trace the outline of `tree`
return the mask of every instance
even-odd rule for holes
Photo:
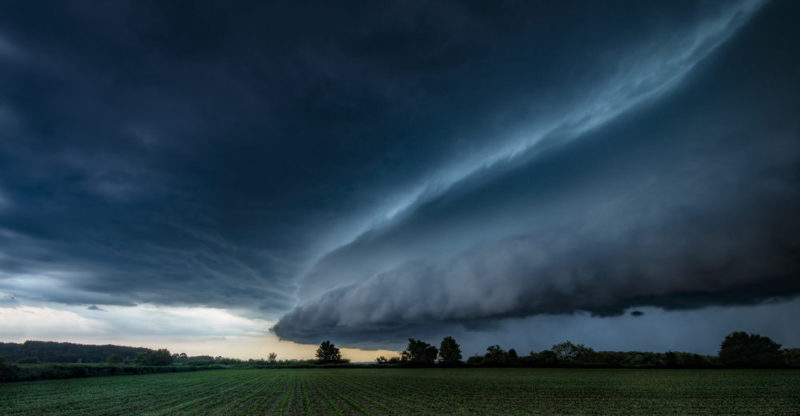
[[[558,360],[557,354],[551,350],[544,350],[536,354],[531,352],[531,356],[534,361],[537,365],[547,366],[551,366],[557,364]]]
[[[503,349],[498,345],[492,345],[487,348],[487,352],[479,363],[476,359],[472,361],[481,365],[488,365],[497,366],[514,365],[519,364],[519,358],[517,353],[513,348],[507,351]]]
[[[451,365],[455,364],[460,363],[462,359],[461,350],[459,345],[452,336],[446,336],[442,341],[440,345],[439,354],[439,359],[442,364],[447,365]]]
[[[17,374],[18,369],[11,361],[4,357],[5,356],[0,355],[0,381],[11,381],[16,380]]]
[[[140,353],[137,356],[137,362],[143,365],[160,366],[171,365],[173,358],[170,352],[166,349],[160,349],[155,351],[151,350],[146,352]]]
[[[673,367],[677,366],[678,362],[678,356],[675,352],[671,351],[667,351],[664,355],[664,366],[669,367]]]
[[[340,350],[332,343],[329,340],[322,343],[316,352],[316,356],[319,361],[325,363],[338,362],[342,360]]]
[[[387,359],[385,356],[381,356],[376,358],[376,363],[380,365],[396,364],[400,363],[400,361],[399,357],[391,357]]]
[[[518,360],[518,355],[515,349],[511,348],[507,353],[507,362],[512,363]]]
[[[21,344],[0,342],[0,354],[16,361],[24,359],[36,359],[44,363],[77,363],[79,360],[84,363],[98,363],[105,362],[110,355],[117,354],[125,358],[135,358],[138,353],[147,352],[148,348],[142,348],[108,345],[90,345],[36,341],[27,341]]]
[[[473,355],[466,360],[466,364],[472,366],[478,366],[483,365],[483,363],[484,357],[479,355]]]
[[[270,352],[268,356],[268,361],[273,364],[276,363],[277,359],[277,354],[273,352]]]
[[[555,353],[559,360],[566,361],[575,361],[585,357],[585,356],[594,352],[594,350],[581,344],[574,344],[568,341],[552,346],[551,350]]]
[[[182,353],[177,354],[173,354],[173,363],[183,363],[188,362],[189,358],[187,354],[182,352]]]
[[[800,367],[800,348],[791,348],[787,349],[783,349],[782,353],[784,360],[784,364],[791,367]]]
[[[492,345],[487,348],[487,352],[484,357],[484,363],[487,364],[498,365],[502,365],[506,363],[507,357],[507,352],[498,345]]]
[[[118,354],[111,354],[113,355],[108,356],[106,360],[107,363],[112,364],[118,364],[123,362],[123,357]]]
[[[719,352],[719,359],[720,363],[727,366],[742,367],[755,367],[774,366],[782,364],[783,360],[780,350],[781,346],[769,338],[754,334],[748,334],[744,332],[734,332],[725,337],[721,345]]]
[[[438,349],[435,347],[423,341],[409,338],[409,343],[406,349],[401,354],[401,359],[404,363],[414,365],[433,365],[438,355]]]

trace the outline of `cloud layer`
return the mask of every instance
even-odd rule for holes
[[[621,313],[631,306],[659,306],[667,309],[749,304],[795,296],[798,290],[798,102],[795,3],[751,0],[720,3],[684,0],[654,4],[542,3],[398,2],[352,7],[297,3],[186,6],[153,1],[0,5],[0,288],[2,309],[54,304],[111,322],[121,309],[147,306],[220,309],[261,322],[279,321],[273,331],[284,339],[315,343],[327,336],[351,346],[390,345],[408,334],[438,335],[465,328],[500,333],[510,319],[589,311],[599,316]]]
[[[367,234],[323,258],[306,277],[307,286],[335,280],[340,286],[294,309],[275,326],[276,334],[307,343],[330,335],[357,342],[375,340],[377,334],[386,333],[401,339],[419,332],[420,327],[440,326],[439,333],[457,323],[468,327],[506,318],[587,311],[597,315],[619,314],[631,306],[649,305],[672,309],[753,303],[771,299],[788,299],[800,293],[800,254],[798,210],[798,127],[783,104],[798,105],[792,92],[764,94],[759,79],[770,79],[786,57],[779,51],[748,68],[752,80],[742,80],[740,75],[719,78],[716,68],[733,66],[752,46],[741,37],[698,70],[698,74],[675,92],[642,112],[582,135],[580,142],[522,155],[520,163],[486,168],[476,177],[426,201],[397,222]],[[755,97],[774,114],[752,111],[749,105]]]

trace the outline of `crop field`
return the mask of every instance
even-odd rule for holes
[[[800,370],[620,370],[598,369],[484,369],[265,369],[225,370],[10,383],[0,384],[0,415],[247,415],[268,414],[272,415],[443,414],[619,414],[800,414]]]

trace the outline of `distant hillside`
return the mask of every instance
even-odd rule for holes
[[[117,355],[124,359],[134,359],[138,353],[149,351],[150,349],[125,346],[107,345],[86,345],[82,344],[36,341],[27,341],[21,344],[17,343],[0,343],[0,355],[12,361],[20,362],[20,361],[60,363],[81,363],[104,362],[112,355]]]

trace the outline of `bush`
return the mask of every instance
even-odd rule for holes
[[[782,352],[784,364],[791,367],[800,367],[800,348],[792,348],[790,349],[784,349]]]
[[[0,381],[27,381],[47,379],[61,379],[83,377],[148,374],[170,372],[181,372],[202,370],[219,369],[226,368],[221,366],[208,366],[204,367],[188,366],[155,366],[90,364],[57,364],[41,364],[18,367],[13,365],[9,370],[0,371]]]
[[[392,357],[388,359],[383,356],[379,356],[381,357],[377,357],[376,362],[379,365],[397,365],[401,362],[399,357]]]
[[[569,341],[567,341],[552,346],[551,350],[555,353],[559,360],[573,362],[590,361],[591,355],[594,354],[594,350],[590,348],[586,347],[582,344],[574,344]]]
[[[150,366],[166,366],[172,364],[173,357],[167,349],[161,349],[154,351],[149,351],[138,354],[136,360],[139,364]]]
[[[769,338],[754,334],[748,334],[744,332],[734,332],[726,336],[721,345],[719,353],[719,360],[722,365],[733,367],[769,367],[781,365],[784,361],[780,349],[781,346]]]
[[[0,381],[8,381],[15,380],[17,376],[17,367],[10,362],[6,357],[0,356]]]
[[[111,354],[106,360],[107,363],[112,364],[118,364],[123,362],[123,357],[117,354]]]

